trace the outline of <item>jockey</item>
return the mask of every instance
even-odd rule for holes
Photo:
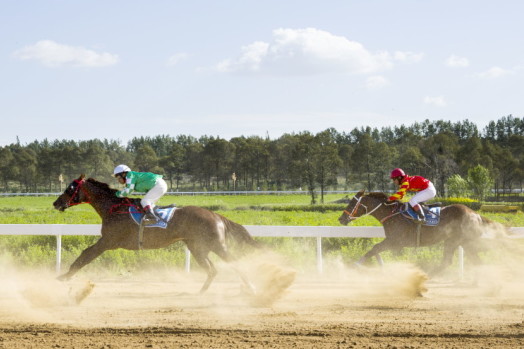
[[[418,192],[409,200],[408,204],[417,214],[418,220],[423,222],[426,219],[422,208],[419,203],[429,200],[435,197],[436,193],[436,190],[432,182],[425,178],[420,176],[412,176],[406,175],[402,169],[396,168],[391,173],[390,177],[396,185],[400,187],[397,193],[390,196],[388,200],[391,201],[396,201],[402,199],[407,191]]]
[[[115,167],[113,175],[115,176],[120,184],[125,184],[124,189],[116,192],[116,196],[121,198],[126,197],[134,191],[145,192],[145,196],[141,200],[141,204],[146,214],[144,219],[150,221],[159,221],[153,210],[156,202],[167,192],[167,185],[161,174],[160,175],[148,172],[133,172],[127,165],[122,164]]]

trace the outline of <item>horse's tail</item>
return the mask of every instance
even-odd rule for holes
[[[482,221],[482,225],[489,231],[487,233],[491,235],[492,237],[501,238],[507,237],[513,234],[510,230],[510,228],[500,223],[494,221],[481,215],[480,216]]]
[[[222,220],[226,227],[226,234],[230,235],[237,241],[244,244],[249,245],[256,248],[262,248],[264,245],[261,243],[253,239],[253,238],[244,226],[228,219],[222,216],[221,215]]]
[[[520,259],[523,253],[523,251],[520,245],[514,243],[513,238],[518,237],[520,235],[512,231],[510,227],[481,216],[482,220],[482,224],[484,228],[484,237],[488,237],[490,246],[495,246],[502,249],[506,252],[510,253],[512,257],[516,257]]]

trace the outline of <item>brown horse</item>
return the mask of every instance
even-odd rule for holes
[[[155,227],[146,227],[143,232],[143,248],[148,249],[163,248],[179,240],[183,240],[197,262],[207,273],[207,278],[200,291],[202,293],[206,291],[216,275],[217,271],[208,255],[213,252],[226,262],[233,262],[234,258],[227,249],[226,240],[230,235],[240,242],[255,247],[261,247],[260,243],[254,240],[243,226],[232,221],[218,214],[196,206],[187,206],[175,210],[165,228]],[[116,190],[111,188],[106,184],[81,175],[78,179],[73,181],[53,204],[57,210],[62,211],[73,205],[89,202],[102,219],[101,238],[93,245],[85,249],[70,267],[69,271],[58,278],[62,280],[68,280],[83,267],[99,256],[105,251],[120,248],[131,250],[139,250],[138,238],[139,226],[128,213],[129,207],[140,207],[139,199],[132,200],[115,197]],[[235,269],[249,289],[254,292],[254,288],[248,280],[240,271]]]
[[[438,274],[451,264],[455,250],[460,246],[463,247],[466,257],[474,264],[480,264],[478,253],[481,248],[481,236],[486,233],[505,234],[507,229],[499,224],[481,216],[466,206],[460,204],[456,204],[443,207],[440,212],[440,224],[433,226],[421,225],[403,216],[400,210],[401,203],[388,204],[388,196],[383,193],[371,193],[365,194],[365,190],[360,190],[350,201],[347,207],[339,218],[339,222],[344,225],[362,216],[371,215],[383,224],[385,235],[385,239],[372,247],[357,263],[359,266],[375,256],[380,264],[382,264],[380,253],[387,250],[400,250],[405,247],[429,246],[444,241],[444,249],[442,262],[431,273]]]

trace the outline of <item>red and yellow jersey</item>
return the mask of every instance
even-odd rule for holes
[[[418,176],[405,176],[403,180],[400,185],[398,192],[389,197],[389,201],[398,200],[403,198],[407,191],[412,191],[417,192],[428,188],[430,181],[424,177]]]

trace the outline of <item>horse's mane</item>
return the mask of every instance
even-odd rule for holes
[[[106,183],[100,182],[93,178],[88,178],[87,181],[88,182],[95,185],[98,188],[114,196],[117,191],[116,189],[110,188],[110,186]]]
[[[378,200],[383,201],[387,201],[388,197],[385,193],[381,192],[371,192],[365,195],[367,196],[378,199]]]

